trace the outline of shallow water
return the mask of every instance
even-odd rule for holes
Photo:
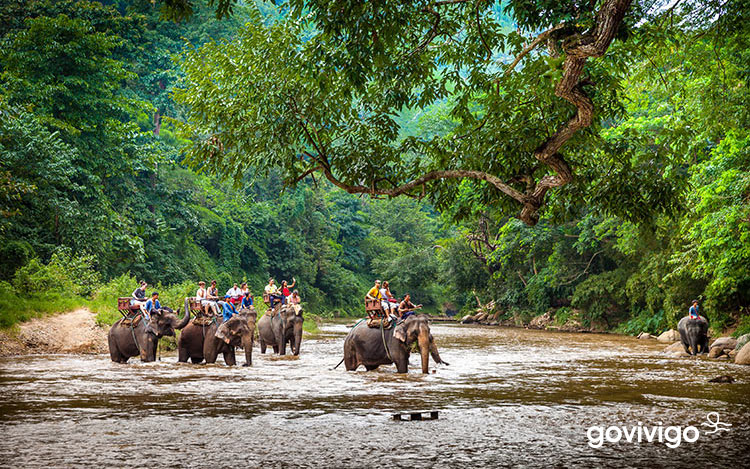
[[[272,357],[255,350],[252,368],[177,364],[174,354],[154,363],[111,364],[108,356],[31,356],[0,359],[0,465],[10,467],[131,466],[190,467],[370,467],[380,465],[403,467],[654,467],[750,467],[750,368],[703,358],[669,359],[659,355],[665,345],[612,335],[572,334],[514,329],[434,324],[432,329],[443,359],[450,363],[425,376],[419,373],[419,355],[412,355],[409,375],[397,375],[392,365],[373,372],[331,370],[342,357],[343,340],[348,331],[344,325],[328,324],[316,336],[305,336],[299,357]],[[637,426],[696,426],[701,432],[698,441],[670,449],[664,442],[618,443],[604,442],[601,448],[590,448],[586,430],[592,426]],[[440,410],[438,421],[394,422],[391,417],[395,411]],[[717,412],[722,422],[733,424],[729,431],[706,434],[710,427],[702,426],[709,412]],[[728,373],[738,380],[732,384],[707,384],[709,378]]]

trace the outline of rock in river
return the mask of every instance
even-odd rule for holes
[[[735,348],[737,344],[737,340],[733,338],[729,337],[721,337],[715,341],[710,347],[709,354],[709,358],[717,358],[727,353]]]
[[[750,365],[750,342],[748,342],[740,349],[735,358],[735,364]]]
[[[680,336],[678,331],[671,329],[664,332],[658,336],[657,341],[665,343],[671,343],[680,340]]]

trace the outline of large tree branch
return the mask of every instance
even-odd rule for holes
[[[596,14],[596,23],[592,32],[582,36],[575,41],[563,45],[565,56],[562,76],[555,88],[555,94],[573,104],[577,109],[577,113],[534,151],[535,158],[551,168],[556,173],[543,176],[533,189],[526,194],[528,198],[519,216],[521,220],[530,225],[536,224],[539,218],[538,209],[542,206],[545,194],[549,189],[562,186],[572,181],[572,169],[558,152],[563,145],[579,130],[592,125],[594,104],[583,89],[583,85],[591,83],[580,80],[588,57],[599,57],[605,54],[611,43],[632,0],[607,0]]]
[[[506,69],[504,73],[506,75],[510,73],[526,55],[534,49],[540,44],[548,39],[552,33],[566,26],[566,22],[562,22],[557,25],[552,27],[541,33],[519,53],[514,60]]]
[[[354,193],[395,197],[401,195],[410,195],[412,191],[429,182],[445,179],[473,179],[486,181],[500,191],[521,203],[525,203],[527,198],[524,194],[507,184],[501,179],[496,176],[482,171],[472,170],[441,170],[431,171],[407,183],[388,189],[371,186],[355,185],[344,183],[334,175],[327,160],[323,157],[322,166],[323,173],[330,182],[349,193]]]

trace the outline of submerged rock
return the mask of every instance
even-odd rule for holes
[[[645,332],[641,332],[637,337],[639,339],[652,339],[656,338],[654,336],[650,334]]]
[[[732,376],[728,375],[722,375],[711,379],[707,381],[713,383],[732,383],[734,382],[734,378]]]

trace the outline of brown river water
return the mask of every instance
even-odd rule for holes
[[[392,365],[372,372],[332,369],[341,358],[346,325],[326,323],[319,334],[304,337],[299,358],[262,356],[256,348],[253,367],[178,364],[174,354],[162,356],[160,363],[116,365],[105,355],[88,356],[62,355],[0,358],[0,466],[5,467],[364,467],[750,467],[750,367],[698,358],[671,359],[660,355],[665,345],[614,335],[556,333],[518,329],[433,324],[432,331],[447,366],[430,364],[436,373],[420,374],[418,353],[412,355],[409,375],[397,375]],[[692,425],[700,432],[697,441],[668,446],[666,438],[649,442],[631,432],[631,443],[616,437],[624,426],[627,433],[636,427],[660,427],[674,444],[678,432],[693,440],[696,435],[684,429]],[[439,410],[439,420],[393,422],[393,412]],[[719,427],[702,425],[712,411],[729,430],[707,433]],[[737,380],[732,384],[712,384],[706,380],[728,373]],[[599,438],[599,430],[588,427],[601,427],[612,439]],[[669,426],[680,426],[681,430],[664,430]]]

